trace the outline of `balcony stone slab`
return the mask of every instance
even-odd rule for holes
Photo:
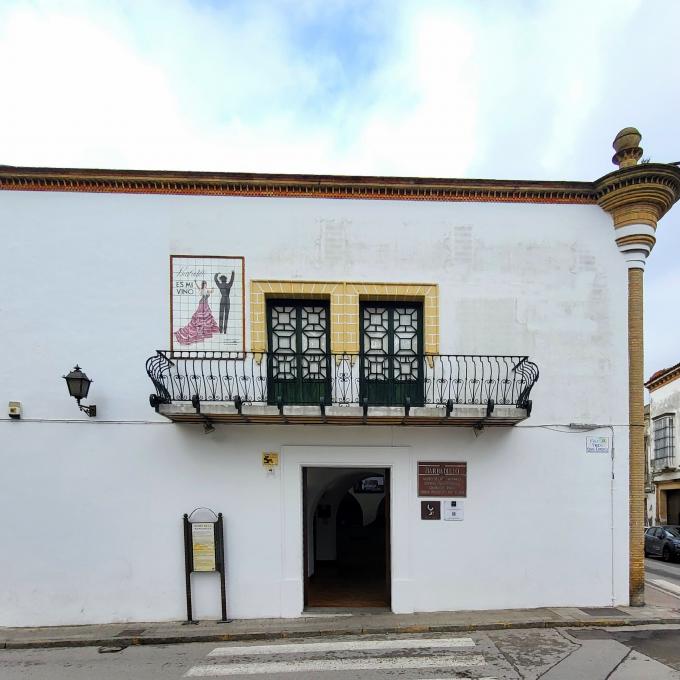
[[[293,424],[352,425],[397,425],[408,426],[481,427],[510,426],[517,424],[528,417],[527,410],[513,406],[496,406],[491,415],[487,416],[487,405],[454,405],[448,417],[444,405],[412,407],[407,415],[404,407],[386,406],[369,406],[365,415],[362,406],[350,405],[339,405],[327,406],[323,414],[319,406],[301,405],[284,405],[282,414],[277,406],[243,404],[240,414],[232,402],[201,402],[199,413],[190,402],[174,402],[170,404],[161,404],[158,408],[158,413],[175,422],[204,424],[208,421],[212,423]]]

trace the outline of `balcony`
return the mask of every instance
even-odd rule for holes
[[[675,457],[673,453],[671,453],[668,455],[656,457],[652,459],[652,467],[654,473],[660,473],[668,470],[672,470],[676,468],[675,461]]]
[[[383,425],[468,426],[511,426],[529,417],[532,405],[530,393],[539,376],[538,367],[525,356],[377,354],[268,353],[171,351],[160,350],[146,361],[146,369],[155,391],[150,396],[150,402],[157,412],[173,421],[209,424],[213,422],[295,424]]]

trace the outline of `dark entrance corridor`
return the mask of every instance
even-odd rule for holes
[[[306,533],[305,538],[305,604],[309,607],[387,607],[390,602],[389,567],[389,469],[336,468],[306,468],[304,472]]]
[[[666,492],[667,524],[680,525],[680,490],[671,490]]]

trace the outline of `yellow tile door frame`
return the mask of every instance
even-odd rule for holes
[[[331,328],[331,352],[336,353],[358,353],[360,346],[360,330],[359,307],[361,300],[405,301],[422,301],[423,307],[424,354],[439,354],[439,292],[437,284],[402,283],[377,283],[321,281],[250,280],[250,343],[252,352],[262,352],[267,350],[266,300],[273,298],[295,298],[324,299],[330,301]]]

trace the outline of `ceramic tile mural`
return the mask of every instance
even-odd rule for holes
[[[171,338],[172,350],[176,352],[184,350],[239,352],[244,351],[244,258],[239,256],[198,256],[172,255],[171,260]]]

